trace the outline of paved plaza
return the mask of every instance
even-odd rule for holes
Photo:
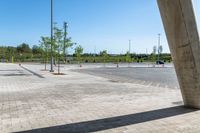
[[[116,133],[200,133],[200,111],[193,109],[183,107],[182,97],[178,85],[176,76],[173,67],[163,68],[134,67],[130,68],[117,68],[111,65],[104,69],[101,65],[83,65],[82,69],[75,65],[62,65],[61,70],[65,75],[53,75],[47,71],[43,71],[45,65],[37,64],[22,64],[22,67],[17,64],[0,64],[0,133],[16,132],[19,133],[85,133],[89,132]]]

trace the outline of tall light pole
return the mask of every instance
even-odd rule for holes
[[[96,44],[94,47],[94,56],[96,56]]]
[[[68,43],[67,40],[67,33],[68,23],[66,22],[64,22],[64,53],[65,63],[67,61],[66,58],[67,58],[66,51],[66,43]]]
[[[53,67],[53,0],[51,0],[51,65],[50,72],[54,72]]]
[[[159,32],[158,37],[158,62],[160,59],[160,48],[161,38],[160,40],[161,34]]]
[[[131,40],[129,40],[129,55],[131,52]]]

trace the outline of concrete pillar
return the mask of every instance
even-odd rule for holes
[[[174,63],[176,72],[181,90],[184,102],[186,106],[188,106],[196,108],[200,108],[200,44],[198,31],[194,13],[192,2],[192,0],[157,0],[166,33],[170,49]]]

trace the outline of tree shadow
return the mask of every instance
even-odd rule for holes
[[[175,106],[177,107],[173,107],[156,110],[144,112],[133,114],[126,115],[108,118],[101,119],[95,120],[69,124],[57,126],[50,127],[38,129],[28,130],[30,131],[17,132],[20,133],[86,133],[90,132],[101,131],[116,128],[125,126],[132,125],[145,122],[161,119],[175,116],[193,112],[198,110],[196,109],[190,108],[186,108],[183,106]]]
[[[0,70],[0,72],[5,72],[3,73],[8,72],[10,73],[6,74],[0,74],[0,76],[8,76],[6,77],[13,76],[30,76],[30,74],[25,74],[22,70],[14,69],[10,69],[6,70]]]

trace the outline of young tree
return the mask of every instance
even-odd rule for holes
[[[62,54],[63,60],[66,64],[67,60],[68,48],[72,47],[72,46],[77,44],[75,43],[73,43],[71,37],[68,37],[68,31],[67,33],[68,23],[66,22],[64,22],[64,30],[63,35],[64,33],[63,44],[63,50],[62,48],[63,52]]]
[[[56,27],[54,27],[54,37],[55,45],[55,49],[57,49],[56,60],[57,58],[58,66],[58,74],[60,74],[60,54],[63,49],[63,43],[64,39],[63,41],[64,34],[63,30]]]
[[[40,46],[40,47],[44,52],[45,50],[45,56],[43,56],[45,64],[45,69],[46,71],[46,66],[48,59],[48,53],[51,43],[51,39],[48,37],[41,37]]]
[[[60,53],[62,50],[63,44],[63,40],[64,34],[62,30],[63,29],[60,29],[56,27],[54,27],[54,46],[55,52],[57,49],[57,55],[60,55]]]
[[[104,66],[105,68],[106,61],[108,57],[108,55],[107,50],[104,50],[100,52],[100,56],[104,57],[103,58]]]
[[[41,40],[41,47],[42,45],[44,52],[47,47],[48,44],[48,50],[50,45],[51,46],[52,44],[52,52],[54,59],[55,57],[54,62],[55,65],[56,63],[55,59],[57,60],[60,65],[59,61],[60,63],[60,57],[63,56],[63,61],[66,62],[66,56],[67,52],[66,52],[68,48],[72,47],[75,43],[72,43],[72,41],[71,37],[68,37],[67,39],[67,34],[68,34],[66,30],[66,27],[64,27],[64,29],[56,27],[56,25],[54,25],[53,31],[54,33],[52,42],[51,43],[51,38],[47,37],[42,37]]]
[[[130,67],[131,60],[131,56],[129,52],[129,50],[126,54],[126,62],[128,63],[128,67]]]
[[[67,55],[68,49],[74,46],[75,45],[77,44],[75,43],[73,43],[71,37],[67,38],[66,37],[66,41],[64,37],[63,49],[63,55],[62,53],[64,60],[65,64],[67,60]]]
[[[78,65],[79,63],[81,68],[81,56],[83,53],[83,49],[81,45],[80,45],[76,47],[75,50],[75,54],[78,60]]]

